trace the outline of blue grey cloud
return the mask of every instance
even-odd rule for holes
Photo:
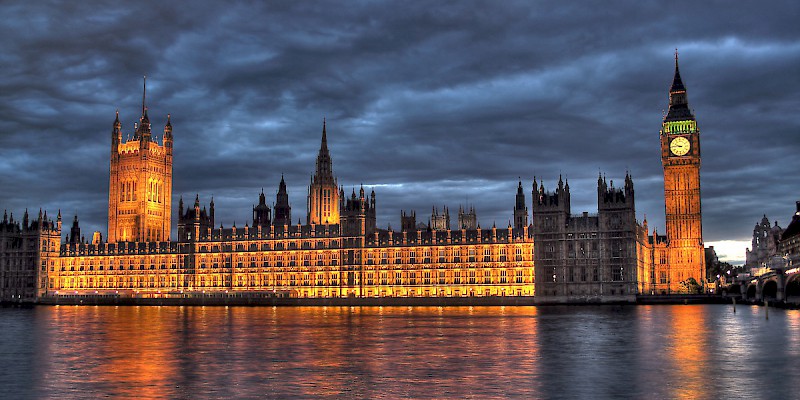
[[[320,138],[322,118],[327,118],[330,148],[339,182],[348,188],[364,184],[378,192],[379,226],[398,225],[400,209],[416,209],[424,217],[433,205],[475,204],[482,226],[505,225],[511,216],[517,179],[522,178],[527,192],[535,175],[551,188],[561,174],[571,182],[574,213],[596,210],[594,182],[599,171],[619,180],[630,170],[637,187],[637,213],[654,227],[663,226],[663,195],[658,134],[673,70],[673,49],[679,48],[682,75],[702,133],[702,196],[705,240],[746,239],[762,213],[786,225],[798,198],[797,153],[800,148],[800,98],[798,4],[793,1],[758,3],[632,2],[563,6],[531,1],[432,3],[422,2],[193,2],[191,6],[156,2],[82,2],[74,4],[11,1],[0,4],[0,71],[0,207],[20,213],[26,208],[79,213],[85,231],[105,231],[110,133],[115,109],[119,109],[125,132],[131,132],[141,106],[141,77],[148,74],[148,108],[156,128],[171,114],[175,137],[174,196],[216,198],[218,220],[227,225],[246,221],[262,187],[273,196],[282,173],[286,176],[295,218],[305,219],[305,193]]]

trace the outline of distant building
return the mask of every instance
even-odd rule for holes
[[[752,244],[751,248],[746,249],[746,255],[745,268],[761,268],[766,263],[775,255],[778,254],[778,247],[783,231],[776,220],[773,227],[770,223],[765,214],[761,221],[755,225],[753,232]]]
[[[720,262],[717,254],[715,250],[714,246],[709,246],[705,248],[705,259],[707,271],[707,278],[711,281],[717,280],[716,274],[719,272],[720,266]],[[712,277],[712,273],[714,274]]]
[[[786,229],[782,233],[779,244],[779,251],[781,255],[788,255],[794,264],[800,262],[800,200],[796,204],[796,211]]]

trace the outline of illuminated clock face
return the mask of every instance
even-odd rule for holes
[[[678,156],[682,156],[688,153],[690,149],[690,142],[684,137],[677,137],[671,141],[670,146],[670,150],[673,154]]]

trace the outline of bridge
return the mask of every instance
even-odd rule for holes
[[[734,284],[739,286],[743,300],[753,302],[782,302],[791,304],[800,305],[800,257],[795,255],[794,257],[784,256],[777,256],[772,258],[767,266],[757,271],[756,276],[746,276],[742,279],[738,279]]]

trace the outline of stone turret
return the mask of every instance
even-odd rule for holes
[[[78,216],[75,214],[72,226],[70,232],[68,242],[71,244],[76,244],[81,243],[81,230],[79,225]]]
[[[271,226],[271,211],[269,207],[266,203],[266,199],[263,188],[259,196],[259,204],[253,207],[253,226],[254,228],[259,226],[263,227],[267,227]]]
[[[375,209],[376,203],[374,190],[368,199],[365,195],[365,191],[362,185],[357,198],[354,188],[351,197],[346,199],[343,196],[340,201],[340,209],[341,213],[340,220],[341,232],[346,236],[362,236],[370,234],[374,232],[376,228],[376,211]]]
[[[274,206],[274,223],[276,226],[291,225],[291,207],[289,203],[287,188],[283,175],[282,174]]]
[[[432,208],[431,221],[431,228],[434,230],[441,230],[443,231],[451,229],[450,228],[451,223],[448,206],[443,206],[441,213],[435,206]]]
[[[513,212],[514,216],[514,228],[518,229],[522,229],[528,225],[528,209],[526,205],[525,197],[523,189],[521,179],[518,185],[517,192],[515,198],[515,204]]]
[[[460,229],[473,230],[478,229],[478,225],[477,214],[474,206],[469,206],[469,208],[459,206],[458,219],[458,224]]]
[[[407,214],[404,210],[401,210],[401,232],[410,232],[416,230],[416,214],[414,210],[410,210]]]
[[[214,227],[214,207],[213,198],[211,199],[210,208],[208,212],[205,207],[201,208],[199,196],[197,194],[193,207],[187,209],[186,212],[179,215],[178,228],[178,241],[192,241],[206,238]],[[182,205],[182,197],[179,204]]]

